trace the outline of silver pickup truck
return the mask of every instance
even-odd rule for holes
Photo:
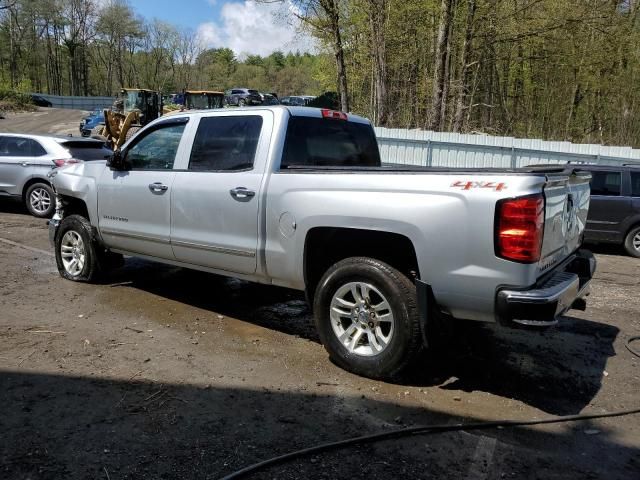
[[[549,327],[569,308],[585,309],[589,283],[595,269],[594,256],[580,248],[589,205],[589,175],[564,168],[442,170],[382,165],[372,125],[363,118],[329,110],[280,106],[187,113],[161,118],[146,126],[107,162],[81,163],[60,169],[53,180],[58,208],[49,228],[59,272],[67,280],[90,281],[128,255],[257,282],[304,290],[313,309],[319,336],[334,362],[356,373],[377,378],[392,378],[402,373],[438,335],[438,329],[455,318],[497,323],[507,326]]]

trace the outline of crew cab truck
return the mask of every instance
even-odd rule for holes
[[[514,170],[444,170],[382,165],[374,132],[369,121],[351,114],[303,107],[270,106],[227,110],[190,112],[156,120],[141,130],[106,162],[82,163],[59,170],[53,181],[58,209],[49,226],[59,272],[67,280],[91,282],[123,254],[262,283],[304,290],[312,306],[319,336],[334,362],[364,376],[387,379],[399,376],[428,347],[444,322],[457,318],[518,326],[541,327],[552,325],[571,307],[583,309],[596,263],[592,255],[580,247],[589,205],[589,175],[561,167]]]

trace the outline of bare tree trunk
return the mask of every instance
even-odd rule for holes
[[[339,22],[339,14],[337,0],[320,0],[320,4],[327,14],[333,38],[333,45],[337,71],[337,80],[342,112],[349,112],[349,105],[347,79],[345,64],[343,47]]]
[[[477,5],[475,0],[467,0],[467,16],[466,23],[465,38],[463,43],[460,61],[460,87],[457,93],[455,112],[455,117],[453,125],[453,132],[461,132],[463,125],[465,103],[465,99],[469,94],[469,84],[470,78],[468,60],[471,54],[474,28],[473,24]]]
[[[387,92],[386,47],[385,33],[386,21],[387,21],[386,0],[369,0],[369,18],[371,33],[371,41],[373,61],[373,67],[374,99],[373,112],[374,124],[381,126],[385,126],[388,119]]]
[[[446,74],[447,58],[447,51],[449,40],[450,26],[452,22],[454,0],[441,0],[441,15],[436,44],[435,63],[433,82],[433,94],[432,101],[430,129],[439,131],[442,127],[443,93]]]

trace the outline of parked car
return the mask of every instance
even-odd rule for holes
[[[283,97],[280,102],[281,104],[291,106],[307,106],[312,100],[316,98],[315,96],[289,96],[287,97]]]
[[[233,105],[243,107],[243,106],[258,105],[262,104],[262,99],[258,91],[246,88],[235,88],[225,91],[225,101],[227,105]]]
[[[585,165],[580,168],[591,173],[591,203],[585,233],[585,241],[593,243],[606,243],[622,245],[628,254],[635,257],[640,257],[640,164],[629,164],[622,166],[607,166]]]
[[[81,120],[79,128],[80,132],[83,137],[87,137],[91,135],[92,131],[98,126],[104,124],[104,112],[100,109],[95,110],[89,115]]]
[[[32,93],[31,98],[32,102],[37,106],[44,107],[52,107],[52,103],[41,95],[33,94]]]
[[[567,166],[512,170],[484,169],[455,170],[382,166],[374,131],[369,120],[342,112],[309,108],[272,106],[252,109],[190,112],[158,119],[144,128],[107,162],[88,162],[61,169],[53,180],[59,208],[48,226],[60,276],[73,281],[93,281],[121,255],[140,256],[171,264],[304,291],[313,304],[316,326],[323,344],[336,363],[353,372],[376,378],[397,378],[454,318],[500,323],[504,326],[543,327],[553,325],[568,308],[583,308],[595,266],[594,256],[580,248],[589,205],[589,175]]]
[[[0,196],[10,196],[22,198],[28,211],[36,217],[51,217],[55,209],[54,195],[48,176],[52,169],[81,161],[104,160],[112,153],[103,143],[97,140],[74,137],[64,137],[12,134],[0,134]]]
[[[272,94],[266,93],[260,93],[262,100],[262,105],[278,105],[281,103],[280,102],[276,96]]]

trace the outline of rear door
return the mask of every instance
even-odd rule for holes
[[[44,178],[54,165],[48,156],[46,150],[36,141],[32,139],[23,137],[4,136],[0,136],[0,191],[13,195],[18,195],[22,194],[22,188],[29,179],[37,176]]]
[[[271,111],[257,111],[253,112],[230,112],[224,115],[206,116],[200,118],[186,170],[177,172],[173,188],[171,211],[171,240],[176,259],[183,262],[236,273],[252,274],[256,271],[258,243],[258,225],[261,202],[261,192],[273,120]]]
[[[176,161],[187,147],[183,145],[183,133],[187,122],[187,118],[177,118],[158,123],[151,128],[137,135],[123,151],[123,155],[131,165],[131,171],[112,171],[105,169],[98,182],[98,202],[99,224],[101,234],[107,244],[112,248],[164,259],[174,259],[170,243],[170,199],[175,176],[174,166]]]
[[[610,169],[612,170],[600,170],[592,171],[591,190],[591,204],[587,224],[586,236],[587,240],[618,243],[622,241],[624,233],[621,229],[623,221],[631,214],[631,198],[622,194],[623,176],[620,170]]]

